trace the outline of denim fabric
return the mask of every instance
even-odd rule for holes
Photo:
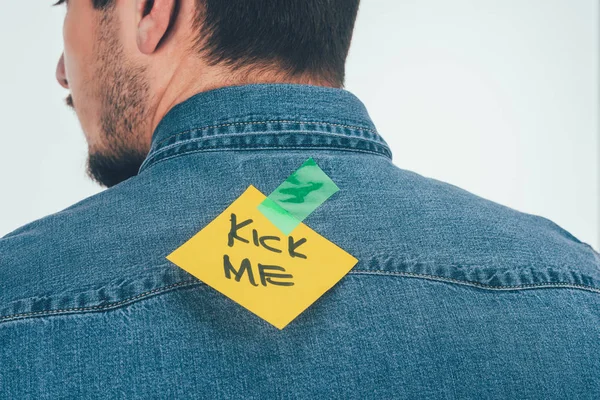
[[[394,166],[391,153],[361,101],[348,90],[297,84],[253,84],[221,88],[197,94],[172,108],[155,130],[151,150],[138,175],[68,208],[17,229],[0,240],[0,399],[116,398],[121,399],[243,398],[248,399],[401,399],[600,399],[600,255],[554,222],[495,203],[453,185]],[[251,184],[267,195],[311,156],[341,189],[303,222],[359,259],[354,269],[281,331],[164,258],[214,219]]]

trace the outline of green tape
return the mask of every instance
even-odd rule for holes
[[[280,206],[275,202],[268,197],[258,206],[259,211],[269,219],[273,223],[283,232],[287,235],[298,225],[301,223],[301,222]]]
[[[309,158],[277,188],[257,207],[274,225],[287,235],[318,207],[340,189],[321,169],[312,158]]]

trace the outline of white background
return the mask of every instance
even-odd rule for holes
[[[391,145],[396,166],[453,184],[478,195],[516,209],[549,218],[597,250],[600,246],[599,31],[599,1],[593,0],[362,0],[348,62],[346,87],[364,102],[380,133]],[[0,16],[0,113],[2,130],[0,136],[0,236],[28,222],[57,211],[102,190],[85,177],[86,144],[74,113],[62,103],[68,93],[55,82],[55,66],[62,49],[63,8],[50,8],[51,1],[3,0]]]

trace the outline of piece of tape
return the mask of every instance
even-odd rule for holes
[[[267,197],[258,207],[261,213],[266,217],[286,235],[290,233],[307,217],[335,193],[340,190],[337,186],[312,158],[307,160]]]

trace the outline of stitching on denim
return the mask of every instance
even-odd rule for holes
[[[216,128],[228,126],[243,125],[263,124],[280,122],[287,123],[297,123],[308,124],[323,125],[336,126],[367,131],[379,135],[378,132],[371,129],[362,127],[349,125],[315,121],[306,121],[284,120],[266,120],[264,121],[254,121],[242,122],[230,123],[200,127],[194,128],[181,132],[172,135],[157,142],[155,147],[159,146],[162,143],[172,138],[183,134],[201,130],[211,129]]]
[[[275,135],[291,133],[311,134],[316,132],[325,134],[328,136],[334,136],[336,137],[353,139],[371,142],[379,146],[388,147],[385,143],[377,141],[373,139],[351,136],[336,133],[317,131],[295,130],[282,130],[280,131],[250,132],[235,133],[227,134],[220,134],[190,139],[186,139],[185,141],[176,142],[170,145],[156,149],[153,156],[185,144],[201,142],[202,141],[230,137],[241,137],[252,136]]]
[[[155,161],[154,155],[150,157],[143,163],[138,172],[138,175],[141,171],[161,162],[188,154],[203,152],[212,152],[228,150],[233,151],[242,151],[265,150],[279,149],[298,150],[329,150],[344,151],[364,153],[371,154],[383,157],[387,160],[391,160],[390,156],[387,155],[380,152],[361,149],[340,147],[322,146],[308,146],[305,145],[301,146],[278,146],[256,147],[222,147],[184,151]]]
[[[575,288],[600,293],[600,289],[596,287],[566,282],[541,282],[533,284],[515,285],[488,285],[477,282],[456,279],[435,275],[414,273],[409,272],[374,270],[351,270],[349,274],[378,275],[400,276],[404,276],[429,279],[433,280],[450,282],[490,289],[497,290],[514,290],[532,288],[557,287],[566,287]]]
[[[72,308],[53,310],[45,310],[33,312],[7,315],[0,317],[0,324],[11,321],[42,316],[61,315],[78,312],[83,313],[110,310],[118,308],[152,296],[164,293],[182,287],[189,287],[197,285],[205,285],[205,283],[199,280],[189,280],[169,285],[151,290],[116,302],[86,307]],[[544,288],[571,288],[600,293],[600,289],[591,286],[562,282],[541,282],[536,284],[514,285],[488,285],[475,282],[455,279],[434,275],[394,271],[372,270],[357,270],[353,269],[346,275],[371,275],[402,276],[427,279],[445,282],[449,282],[488,289],[495,290],[510,290]]]
[[[151,296],[157,294],[163,293],[179,287],[191,286],[204,283],[198,280],[189,280],[169,285],[151,290],[117,302],[103,304],[94,306],[53,310],[47,310],[9,315],[0,317],[0,323],[21,319],[39,316],[50,315],[64,314],[76,312],[86,312],[101,311],[109,309],[113,309]]]

